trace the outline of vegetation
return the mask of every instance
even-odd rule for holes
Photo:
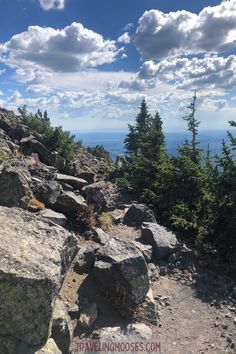
[[[23,123],[28,126],[34,131],[41,135],[42,138],[45,145],[51,150],[57,151],[58,153],[68,161],[74,157],[78,147],[78,143],[76,143],[74,139],[75,137],[68,132],[63,130],[61,126],[57,127],[52,127],[47,111],[41,112],[39,109],[36,114],[34,114],[28,111],[25,105],[22,107],[18,108],[19,113]]]
[[[98,158],[102,158],[106,160],[110,160],[109,152],[101,145],[97,145],[94,147],[89,147],[87,148],[88,152],[92,154],[93,155]]]
[[[41,202],[35,198],[33,198],[29,201],[28,205],[29,207],[31,206],[36,207],[41,210],[44,209],[45,209],[45,207],[44,203]]]
[[[112,226],[113,222],[112,217],[109,213],[105,212],[103,212],[99,217],[98,222],[99,220],[99,226],[102,228],[103,232],[104,230],[105,232],[110,230]]]
[[[162,128],[162,121],[158,112],[153,118],[148,111],[145,100],[141,102],[140,110],[136,118],[135,125],[129,125],[129,132],[124,142],[127,156],[119,160],[114,176],[117,182],[122,185],[133,188],[143,201],[153,206],[159,222],[173,229],[188,243],[195,246],[199,249],[220,262],[229,263],[236,268],[236,163],[233,152],[236,148],[236,138],[228,132],[230,142],[229,147],[223,140],[222,145],[222,154],[213,159],[210,152],[210,148],[206,151],[201,150],[197,139],[199,122],[196,118],[196,91],[191,102],[187,107],[188,113],[183,118],[187,124],[187,128],[191,135],[191,139],[185,141],[178,149],[178,153],[176,157],[168,155],[165,149],[165,140]],[[230,120],[230,126],[235,127],[236,123]]]
[[[11,155],[9,155],[11,154],[2,148],[0,148],[0,160],[5,160],[9,159]]]

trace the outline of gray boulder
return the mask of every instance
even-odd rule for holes
[[[22,162],[22,165],[6,165],[3,169],[0,175],[0,203],[2,206],[13,207],[13,206],[20,207],[26,207],[29,201],[32,197],[32,193],[30,187],[31,176],[26,166]]]
[[[60,299],[56,299],[55,305],[54,307],[53,316],[52,329],[51,336],[63,354],[69,354],[69,350],[73,335],[73,326],[72,326],[70,318],[67,312],[64,304]]]
[[[27,353],[25,352],[24,354],[64,354],[58,347],[55,342],[52,338],[49,338],[45,345],[42,347],[37,349],[35,348],[30,349]]]
[[[71,233],[64,229],[48,222],[39,217],[19,209],[0,207],[0,276],[1,301],[0,312],[0,336],[12,336],[19,339],[31,345],[39,345],[45,343],[50,333],[54,302],[62,283],[65,274],[77,250],[77,242],[75,237]]]
[[[134,244],[126,242],[116,238],[111,238],[107,243],[96,252],[95,261],[93,272],[94,276],[99,280],[106,290],[108,295],[111,299],[121,310],[125,309],[129,312],[136,308],[144,300],[149,289],[149,282],[147,266],[144,258],[141,252]]]
[[[63,226],[66,224],[67,220],[66,216],[64,214],[56,212],[50,209],[45,209],[41,211],[40,214],[42,217],[43,218],[49,220],[54,223],[58,225]]]
[[[59,170],[63,170],[65,168],[66,164],[65,160],[56,152],[52,152],[48,149],[41,143],[33,137],[31,135],[30,137],[23,138],[20,142],[23,153],[27,155],[31,155],[33,153],[37,153],[39,156],[40,160],[46,164],[51,165],[55,167]]]
[[[134,245],[141,251],[147,263],[150,263],[152,259],[152,252],[153,254],[152,246],[150,245],[142,244],[142,243],[137,241],[133,241]]]
[[[57,173],[56,175],[56,179],[61,183],[65,183],[71,185],[74,189],[78,189],[79,190],[83,187],[87,185],[88,183],[87,181],[81,178],[75,177],[69,175],[61,174]]]
[[[55,204],[57,200],[61,193],[62,188],[61,187],[56,181],[52,180],[50,181],[43,181],[39,183],[35,183],[34,181],[34,193],[38,200],[39,200],[48,206]]]
[[[146,222],[142,224],[141,229],[142,233],[142,237],[145,242],[149,244],[153,247],[153,255],[156,260],[162,259],[167,257],[171,254],[175,252],[180,248],[180,245],[175,235],[170,231],[156,223],[146,223]]]
[[[99,249],[99,245],[95,243],[94,243],[87,246],[81,246],[74,260],[74,266],[73,268],[76,273],[80,274],[85,273],[89,273],[93,268],[95,261],[95,254],[98,249]]]
[[[59,197],[53,208],[59,212],[63,213],[66,215],[73,215],[77,214],[82,211],[86,210],[86,203],[84,198],[80,195],[78,195],[73,192],[68,191],[64,191]]]
[[[152,210],[149,208],[144,204],[132,204],[129,208],[125,213],[123,220],[123,223],[128,226],[135,227],[137,227],[141,226],[142,222],[156,222],[155,217]]]
[[[112,197],[113,190],[113,186],[110,182],[101,181],[89,185],[83,188],[84,194],[85,192],[87,203],[95,205],[95,210],[99,212],[103,210],[107,210],[114,209],[115,204]]]

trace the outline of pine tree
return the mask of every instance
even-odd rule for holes
[[[191,152],[190,150],[192,160],[195,162],[199,162],[199,151],[198,146],[199,142],[197,141],[198,127],[200,123],[196,118],[196,102],[197,98],[196,91],[194,91],[192,102],[186,107],[189,111],[189,113],[185,116],[183,118],[188,124],[188,130],[191,134],[191,143],[190,141]]]
[[[152,117],[150,120],[149,128],[146,135],[143,140],[144,140],[142,143],[142,147],[143,155],[148,158],[152,160],[157,162],[160,158],[163,151],[164,151],[165,145],[165,139],[162,127],[163,124],[160,116],[158,112],[157,111],[153,119]]]

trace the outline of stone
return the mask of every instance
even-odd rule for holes
[[[65,274],[72,261],[77,249],[77,240],[70,232],[59,226],[51,224],[39,216],[33,215],[28,212],[19,209],[0,207],[0,283],[1,295],[0,318],[0,335],[5,336],[12,336],[19,339],[31,345],[39,345],[44,343],[50,334],[52,313],[54,301],[61,286]]]
[[[74,189],[78,189],[79,190],[88,184],[89,183],[85,180],[81,178],[70,176],[71,175],[61,174],[57,173],[56,175],[56,179],[61,183],[65,183],[71,185]]]
[[[100,228],[95,228],[93,231],[93,240],[98,243],[102,245],[104,245],[109,241],[111,237]]]
[[[73,192],[68,191],[64,191],[59,197],[57,201],[54,205],[53,208],[57,211],[65,214],[70,216],[74,214],[77,214],[82,211],[85,211],[87,206],[86,203],[85,199],[80,195],[78,195]]]
[[[114,210],[109,212],[110,216],[111,215],[113,223],[116,225],[122,222],[124,214],[124,210],[116,209]]]
[[[49,220],[54,223],[61,226],[65,226],[67,219],[65,215],[61,213],[56,212],[50,209],[45,209],[40,212],[41,217],[46,219]]]
[[[141,252],[134,244],[123,241],[114,237],[115,238],[110,238],[108,242],[96,252],[95,263],[93,271],[94,276],[103,286],[106,291],[108,296],[121,311],[125,309],[132,312],[137,306],[143,302],[149,289],[149,280],[146,262]]]
[[[93,303],[84,308],[80,315],[78,322],[79,325],[84,328],[90,328],[96,320],[97,318],[97,304],[95,303]]]
[[[135,317],[134,318],[136,321],[144,323],[148,325],[152,325],[157,326],[157,308],[153,295],[152,289],[150,288],[143,303],[140,305],[135,313]]]
[[[61,300],[57,298],[55,302],[55,304],[53,314],[53,318],[51,336],[63,354],[69,354],[69,350],[73,335],[73,329],[70,318],[67,312],[64,304]]]
[[[95,181],[95,173],[91,172],[82,172],[78,174],[77,177],[81,178],[87,181],[89,185],[90,184],[93,184]]]
[[[35,348],[33,348],[26,353],[23,354],[64,354],[58,347],[55,342],[52,338],[49,338],[47,342],[44,346],[39,349],[38,348],[35,352]]]
[[[152,335],[152,331],[150,327],[142,323],[133,323],[128,325],[124,328],[118,327],[110,327],[102,328],[100,332],[99,337],[100,341],[105,342],[141,342],[145,341],[150,340],[150,339]]]
[[[162,259],[167,257],[171,254],[176,252],[180,247],[180,245],[175,235],[174,234],[158,224],[145,222],[146,223],[143,223],[141,228],[142,234],[142,239],[153,247],[153,256],[154,256],[156,260]]]
[[[152,251],[153,253],[152,247],[151,245],[147,245],[140,243],[142,242],[133,241],[134,245],[141,251],[147,263],[150,263],[152,259]]]
[[[33,153],[37,153],[41,161],[48,165],[54,166],[55,167],[59,170],[63,170],[65,168],[66,164],[65,159],[60,156],[57,152],[52,152],[48,149],[40,142],[33,137],[31,136],[21,139],[20,142],[21,148],[23,153],[27,155],[31,155]]]
[[[79,274],[88,273],[92,271],[95,261],[95,255],[96,251],[100,248],[99,247],[95,242],[95,244],[91,244],[87,246],[82,246],[79,250],[74,260],[74,266],[73,268],[75,272]]]
[[[61,193],[61,187],[57,182],[52,180],[53,181],[44,181],[41,183],[37,184],[36,189],[38,190],[35,192],[36,198],[45,204],[45,205],[49,206],[55,204]]]
[[[32,198],[32,192],[30,188],[30,184],[31,178],[28,170],[23,163],[17,166],[5,165],[0,176],[0,203],[2,206],[13,207],[22,207],[26,208],[30,199]]]
[[[149,208],[144,204],[134,204],[129,207],[129,208],[125,213],[123,220],[123,223],[128,226],[135,227],[140,227],[143,221],[144,222],[156,222],[155,217],[151,209]]]
[[[104,181],[101,181],[94,183],[87,186],[83,188],[83,192],[85,193],[86,199],[89,204],[93,204],[95,207],[95,211],[99,212],[104,211],[106,211],[110,209],[114,209],[114,203],[111,196],[112,191],[113,187],[112,184]]]

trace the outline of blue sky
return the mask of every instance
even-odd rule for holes
[[[69,130],[125,130],[128,124],[133,122],[142,98],[145,97],[151,112],[160,111],[166,131],[184,131],[185,124],[180,117],[185,114],[184,109],[191,98],[194,88],[198,93],[198,114],[203,130],[227,128],[227,121],[235,118],[236,109],[236,0],[217,1],[155,0],[0,0],[0,106],[17,111],[17,107],[26,104],[30,110],[47,109],[54,125],[60,125]]]

